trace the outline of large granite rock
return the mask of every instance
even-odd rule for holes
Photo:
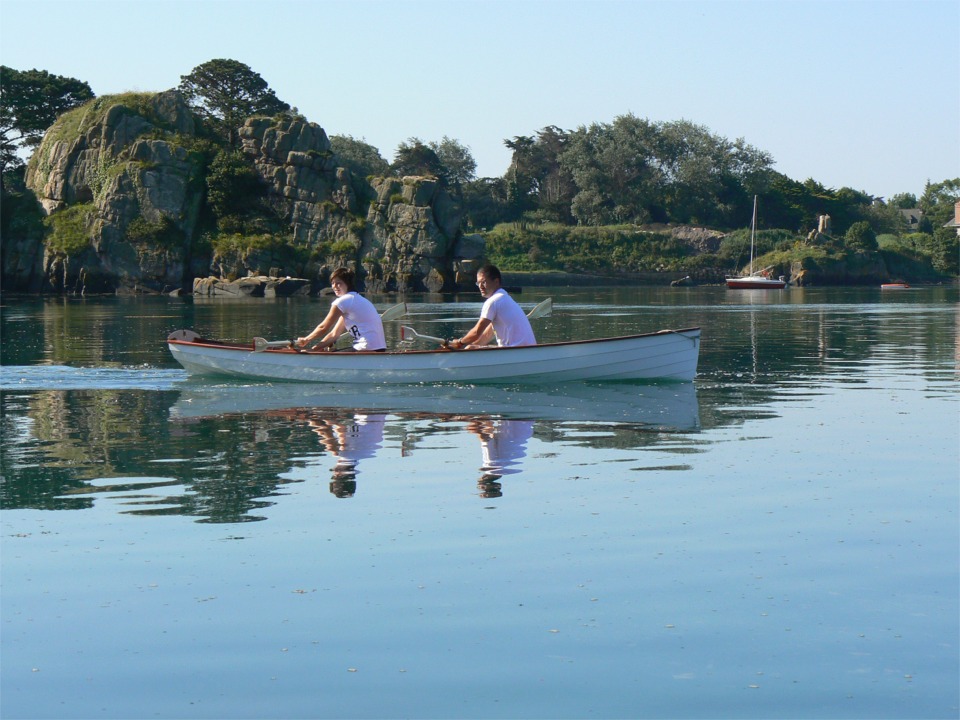
[[[374,178],[371,185],[376,197],[368,206],[360,251],[368,287],[374,291],[404,290],[411,289],[435,292],[452,289],[456,283],[452,254],[459,234],[460,209],[437,179],[426,177]]]
[[[312,259],[298,268],[277,253],[249,252],[242,255],[215,255],[212,264],[223,277],[288,272],[311,279],[318,287],[325,284],[330,273],[341,265],[356,270],[361,283],[370,292],[452,289],[456,278],[451,250],[460,234],[461,210],[444,187],[434,178],[374,178],[369,181],[353,178],[347,169],[340,167],[324,130],[318,125],[300,120],[249,118],[240,132],[243,152],[250,157],[266,189],[265,203],[290,225],[292,245],[304,248]],[[364,209],[361,197],[371,198]]]
[[[358,179],[340,165],[321,126],[293,117],[250,118],[238,132],[242,148],[262,182],[262,194],[250,203],[282,228],[279,243],[200,243],[200,221],[206,180],[203,154],[190,151],[197,141],[198,124],[179,92],[170,92],[101,97],[61,117],[49,131],[28,165],[27,184],[49,219],[46,237],[3,237],[3,281],[5,289],[72,293],[192,291],[195,278],[217,277],[227,283],[243,278],[293,276],[307,279],[317,291],[337,266],[351,267],[369,291],[452,290],[462,269],[460,208],[445,187],[433,177]],[[477,255],[475,239],[465,244]]]
[[[44,289],[59,292],[161,292],[179,287],[184,281],[202,195],[196,191],[203,167],[176,139],[194,133],[193,117],[180,95],[172,91],[159,94],[100,98],[61,117],[48,132],[28,165],[26,182],[47,215],[86,205],[81,224],[88,243],[77,245],[75,237],[66,249],[56,227],[46,239],[43,255]],[[18,278],[3,278],[17,285]]]

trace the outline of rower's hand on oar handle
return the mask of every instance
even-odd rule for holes
[[[465,346],[460,338],[453,338],[455,339],[445,340],[443,344],[443,348],[450,350],[462,350]]]

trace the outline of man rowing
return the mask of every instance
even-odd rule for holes
[[[485,301],[481,310],[480,318],[472,329],[461,337],[447,341],[443,347],[451,349],[478,348],[489,344],[495,336],[498,345],[502,347],[511,346],[536,345],[536,340],[529,319],[518,304],[501,286],[501,273],[496,266],[487,264],[477,272],[477,285]]]

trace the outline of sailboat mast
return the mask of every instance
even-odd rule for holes
[[[754,246],[757,212],[757,195],[754,196],[753,210],[751,224],[751,236],[750,261],[748,275],[753,276]]]

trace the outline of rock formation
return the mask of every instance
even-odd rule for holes
[[[5,286],[37,285],[36,273],[41,275],[40,289],[58,292],[158,291],[180,287],[187,267],[202,194],[197,191],[202,167],[176,139],[194,135],[194,117],[177,92],[123,97],[123,102],[110,97],[100,98],[62,116],[49,131],[28,165],[26,181],[51,221],[42,252],[34,252],[38,265],[20,270],[21,276],[4,277]],[[56,216],[71,209],[73,225]]]
[[[3,284],[9,290],[79,293],[191,291],[197,279],[207,289],[210,277],[230,281],[248,277],[301,277],[318,289],[337,266],[354,267],[363,286],[372,291],[453,290],[459,277],[471,277],[483,254],[482,238],[460,236],[461,209],[441,182],[431,177],[358,179],[340,164],[322,127],[290,116],[250,118],[239,132],[242,153],[251,161],[262,190],[250,203],[273,224],[272,243],[214,242],[219,231],[204,212],[209,144],[205,156],[199,123],[178,92],[101,97],[59,118],[29,162],[26,181],[46,216],[44,237],[8,237],[3,240]]]

